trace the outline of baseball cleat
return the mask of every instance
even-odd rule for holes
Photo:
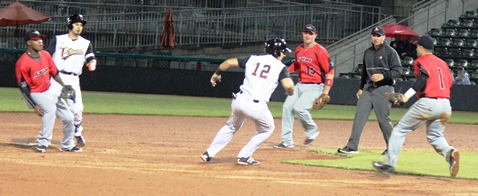
[[[201,159],[205,162],[208,162],[212,160],[212,157],[210,157],[207,151],[201,155]]]
[[[274,145],[273,148],[281,149],[282,148],[293,148],[296,146],[292,145],[287,145],[282,142],[282,143]]]
[[[384,150],[381,154],[382,155],[386,155],[388,153],[388,149]]]
[[[450,175],[455,178],[459,171],[459,153],[456,149],[452,149],[450,152],[449,158],[450,170]]]
[[[84,138],[81,134],[80,136],[75,136],[75,138],[77,142],[77,146],[84,147],[86,143]]]
[[[342,147],[344,148],[338,148],[337,152],[340,153],[352,154],[356,154],[360,151],[354,150],[353,149],[346,147]]]
[[[304,146],[306,147],[310,145],[315,139],[311,139],[307,138],[304,142]]]
[[[255,160],[251,157],[241,157],[237,159],[237,164],[242,165],[259,165],[260,163],[260,162]]]
[[[62,146],[59,150],[62,152],[82,152],[82,149],[76,146],[75,146],[70,149],[62,148]]]
[[[375,169],[381,173],[386,174],[384,175],[390,176],[394,174],[394,167],[389,165],[382,162],[373,162],[373,164],[372,164]]]
[[[41,153],[45,153],[47,151],[47,147],[45,146],[38,146],[37,145],[36,150]]]

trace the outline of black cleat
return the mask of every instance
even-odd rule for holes
[[[394,174],[394,167],[389,165],[382,162],[373,162],[373,164],[372,164],[375,169],[381,173],[386,174],[384,175],[390,176]]]

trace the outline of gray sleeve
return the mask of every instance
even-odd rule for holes
[[[398,53],[392,48],[388,46],[386,47],[389,47],[389,64],[390,72],[388,76],[384,74],[384,78],[394,79],[402,77],[401,76],[403,71]]]
[[[248,57],[241,57],[237,58],[239,65],[241,68],[245,69],[245,66],[247,62],[251,56],[246,56]]]
[[[283,67],[283,68],[279,75],[279,81],[280,81],[285,78],[290,78],[290,75],[287,67]]]

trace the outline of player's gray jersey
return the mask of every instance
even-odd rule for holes
[[[263,101],[268,102],[271,95],[277,86],[279,82],[279,78],[281,73],[286,66],[280,61],[272,55],[252,55],[244,65],[245,71],[245,76],[244,81],[240,88],[243,93],[255,100]]]
[[[68,37],[68,34],[56,36],[56,41],[55,46],[49,46],[53,51],[48,50],[52,55],[52,57],[59,71],[64,71],[73,73],[79,75],[82,73],[82,69],[85,62],[88,58],[94,58],[94,53],[89,49],[90,45],[90,41],[80,36],[76,40],[72,40]]]

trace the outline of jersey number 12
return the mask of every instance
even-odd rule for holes
[[[252,74],[253,76],[257,76],[257,72],[259,71],[261,71],[260,72],[259,77],[262,78],[266,79],[267,77],[267,75],[270,70],[271,66],[269,65],[264,65],[261,70],[259,70],[260,65],[261,65],[260,63],[256,63],[256,67],[253,73]]]

